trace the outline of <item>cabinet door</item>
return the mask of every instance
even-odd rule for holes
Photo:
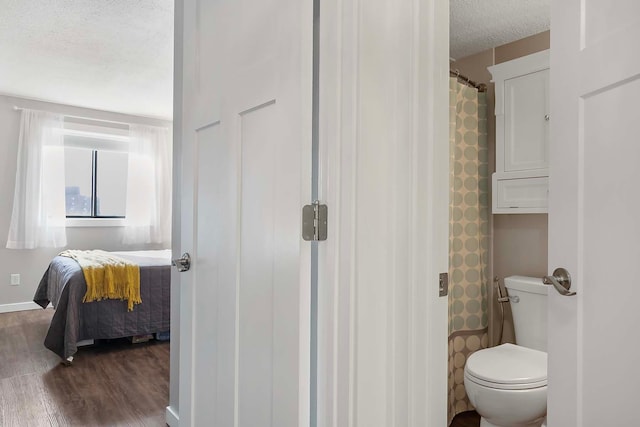
[[[505,80],[504,86],[504,100],[505,104],[504,117],[504,172],[544,169],[548,168],[549,112],[548,88],[549,84],[549,69]]]

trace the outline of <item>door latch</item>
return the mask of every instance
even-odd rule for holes
[[[184,272],[189,270],[190,269],[191,259],[189,253],[184,253],[181,258],[176,259],[172,260],[172,265],[177,267],[178,271],[180,272]]]
[[[440,297],[447,296],[448,294],[448,273],[440,273],[439,276],[439,295]]]

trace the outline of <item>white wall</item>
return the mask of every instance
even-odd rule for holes
[[[31,302],[38,284],[50,261],[62,249],[10,250],[5,248],[11,217],[17,160],[20,116],[20,112],[14,110],[13,106],[36,109],[89,118],[154,125],[168,125],[170,122],[69,106],[0,95],[0,311],[9,309],[8,304]],[[146,249],[161,249],[156,245],[125,246],[121,244],[122,227],[76,227],[67,229],[68,248],[80,249],[127,250]],[[9,286],[11,273],[20,273],[22,283],[18,286]]]

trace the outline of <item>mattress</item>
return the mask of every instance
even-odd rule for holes
[[[86,292],[86,283],[80,265],[71,258],[60,256],[54,258],[45,272],[34,295],[34,302],[45,308],[50,302],[56,310],[44,342],[45,347],[67,360],[76,354],[78,341],[93,339],[109,339],[170,331],[170,304],[171,250],[155,250],[153,251],[129,251],[112,253],[140,266],[140,290],[142,303],[136,305],[132,311],[127,311],[127,302],[119,300],[106,300],[83,303],[82,300]]]

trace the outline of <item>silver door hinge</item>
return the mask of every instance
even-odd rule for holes
[[[440,297],[449,295],[448,294],[448,273],[440,273],[439,276],[439,295]]]
[[[302,236],[305,241],[323,241],[327,239],[327,222],[328,210],[327,205],[320,204],[320,202],[316,200],[310,205],[303,206],[302,215]]]

